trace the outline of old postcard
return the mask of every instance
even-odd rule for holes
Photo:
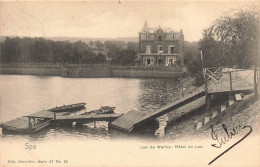
[[[260,7],[259,1],[140,1],[111,0],[107,1],[0,1],[0,166],[12,167],[29,166],[35,167],[42,166],[60,167],[67,166],[218,166],[260,166],[260,104],[259,95]]]

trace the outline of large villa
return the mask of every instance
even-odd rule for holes
[[[182,30],[178,31],[174,31],[173,29],[169,28],[161,28],[160,26],[157,28],[150,28],[147,23],[146,21],[142,29],[139,33],[139,51],[140,51],[137,56],[138,56],[139,64],[145,66],[173,66],[178,62],[183,65],[183,45],[184,37],[183,32]]]

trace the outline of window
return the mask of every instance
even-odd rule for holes
[[[150,65],[151,63],[151,59],[149,58],[147,58],[147,65]]]
[[[173,39],[174,39],[174,34],[172,33],[170,33],[166,35],[166,39],[170,40]]]
[[[143,63],[145,66],[149,66],[154,64],[154,57],[152,56],[148,56],[143,58]]]
[[[145,35],[147,34],[141,34],[141,39],[143,40],[147,37]]]
[[[160,44],[158,47],[159,52],[160,51],[162,51],[162,46]]]
[[[158,60],[158,64],[161,65],[162,63],[162,57],[159,57]]]
[[[154,39],[154,34],[150,34],[150,39],[154,40],[152,39]]]
[[[175,62],[176,58],[173,56],[167,56],[166,59],[166,66],[174,66],[172,65],[176,63]]]
[[[174,45],[168,45],[168,54],[170,54],[174,53]]]
[[[163,40],[162,39],[161,34],[159,37],[159,41]]]
[[[158,45],[158,53],[163,53],[162,46],[163,45]]]
[[[151,45],[147,44],[149,45],[146,45],[146,53],[151,53]]]
[[[145,37],[145,39],[148,39],[148,34],[146,34]]]
[[[172,46],[170,52],[173,53],[174,53],[174,46]]]

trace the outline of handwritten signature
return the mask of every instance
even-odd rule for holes
[[[242,130],[245,129],[249,129],[248,133],[244,136],[238,141],[234,144],[219,155],[211,161],[208,165],[212,164],[215,161],[230,150],[235,146],[245,139],[248,135],[249,136],[252,131],[252,127],[247,125],[243,126],[239,125],[238,127],[234,128],[230,131],[228,129],[226,125],[224,124],[222,124],[222,127],[224,131],[225,131],[227,136],[223,137],[224,138],[219,138],[215,131],[214,130],[212,124],[211,127],[211,136],[213,140],[217,140],[218,142],[219,143],[210,145],[216,148],[221,148],[222,145],[227,143],[230,139],[237,134]]]

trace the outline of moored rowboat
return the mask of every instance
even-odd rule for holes
[[[73,111],[80,110],[85,108],[86,103],[76,103],[78,104],[65,105],[60,107],[57,107],[53,108],[47,110],[49,111],[56,112],[60,112]]]
[[[97,110],[93,110],[85,113],[81,115],[95,114],[113,114],[115,109],[115,107],[106,106],[102,106],[101,108]]]

